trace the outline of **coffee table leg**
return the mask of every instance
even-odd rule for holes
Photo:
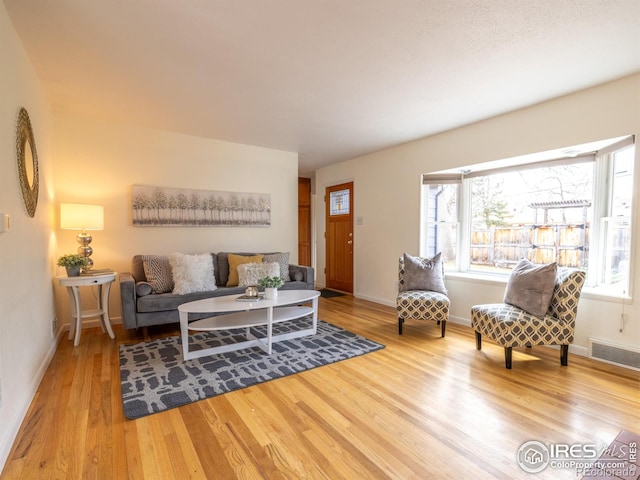
[[[179,314],[180,319],[181,337],[183,352],[183,358],[185,361],[190,359],[188,346],[189,346],[188,321],[188,313],[180,311]]]
[[[315,297],[312,301],[313,311],[312,320],[312,324],[313,334],[317,333],[318,310],[318,297]]]
[[[273,306],[267,308],[267,353],[270,354],[272,353],[272,345],[273,337],[272,333],[273,329]]]

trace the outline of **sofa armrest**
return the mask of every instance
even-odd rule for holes
[[[124,329],[132,329],[137,328],[136,305],[137,301],[136,296],[136,284],[134,277],[128,272],[122,272],[118,274],[119,280],[121,302],[122,314],[122,321]]]
[[[314,290],[315,286],[314,270],[312,267],[292,264],[289,264],[289,270],[291,279],[294,280],[296,272],[302,272],[303,276],[302,281],[306,283],[306,289]]]

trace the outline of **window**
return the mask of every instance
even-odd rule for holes
[[[493,163],[466,167],[462,171],[427,174],[423,176],[421,254],[429,256],[442,252],[447,270],[506,275],[522,257],[539,264],[555,261],[561,266],[580,268],[586,271],[588,285],[613,294],[628,293],[631,244],[631,214],[635,149],[632,136],[594,144],[590,144]]]
[[[458,184],[428,184],[422,193],[425,201],[425,208],[428,209],[427,220],[423,233],[426,241],[426,255],[432,257],[440,251],[446,267],[456,268],[456,264],[458,241]]]
[[[608,206],[607,215],[602,217],[602,252],[599,283],[606,285],[628,285],[628,278],[630,267],[631,239],[631,212],[633,185],[634,156],[635,150],[632,146],[611,153],[609,161],[610,170],[609,175],[611,179],[607,205]]]
[[[349,188],[344,190],[330,192],[330,216],[349,214],[350,201],[349,196]]]

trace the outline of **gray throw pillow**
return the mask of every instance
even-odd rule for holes
[[[264,254],[263,263],[278,262],[280,271],[280,276],[283,282],[287,282],[291,281],[289,270],[289,260],[290,252],[281,252],[283,253]]]
[[[146,279],[153,289],[153,293],[157,294],[171,292],[174,287],[172,272],[168,257],[167,256],[153,255],[143,255],[142,258],[143,267]]]
[[[447,296],[447,291],[444,284],[443,273],[443,266],[440,252],[430,259],[418,257],[414,257],[408,254],[404,253],[404,283],[401,287],[402,291],[415,290],[426,290],[441,293]]]
[[[504,303],[518,307],[530,314],[543,319],[548,309],[554,291],[557,268],[557,262],[541,265],[535,265],[526,259],[522,259],[512,271],[507,284],[504,299]]]

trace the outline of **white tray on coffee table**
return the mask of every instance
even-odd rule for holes
[[[236,299],[241,295],[233,295],[204,299],[186,303],[179,306],[181,333],[184,360],[196,359],[205,356],[233,351],[257,346],[268,354],[272,354],[272,343],[317,333],[317,316],[319,291],[311,290],[279,290],[276,299],[264,299],[254,302],[240,302]],[[239,329],[246,328],[245,334],[247,340],[189,352],[189,331],[205,331]],[[273,335],[273,324],[301,318],[312,314],[312,327],[278,335]],[[189,313],[215,313],[219,315],[189,322]],[[258,337],[251,333],[251,327],[266,325],[266,336]],[[311,306],[303,305],[310,302]]]

